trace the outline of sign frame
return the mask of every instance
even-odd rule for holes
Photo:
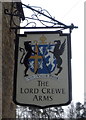
[[[23,106],[31,106],[41,108],[53,107],[58,106],[64,106],[70,104],[70,103],[72,99],[72,88],[71,73],[71,34],[69,33],[62,33],[62,31],[42,31],[34,32],[36,31],[32,32],[26,32],[23,34],[18,34],[16,35],[15,48],[15,60],[14,73],[14,77],[13,92],[13,100],[15,104]],[[34,104],[31,104],[27,103],[29,104],[23,103],[21,103],[17,102],[17,97],[16,99],[17,93],[17,73],[18,69],[17,71],[18,67],[18,57],[19,43],[19,38],[21,37],[25,37],[30,34],[59,34],[61,36],[66,36],[67,38],[67,48],[68,52],[67,50],[67,55],[68,59],[67,57],[68,61],[68,83],[69,87],[68,85],[69,94],[69,98],[68,102],[60,104],[59,103],[51,105],[47,105],[43,106]]]

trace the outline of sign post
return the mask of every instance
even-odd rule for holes
[[[23,105],[36,106],[42,108],[53,106],[55,106],[68,105],[71,101],[72,97],[71,96],[71,52],[71,45],[70,34],[65,34],[61,32],[52,32],[49,31],[45,32],[28,32],[23,35],[18,35],[16,41],[15,63],[14,82],[14,102],[19,105]]]

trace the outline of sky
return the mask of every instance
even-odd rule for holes
[[[74,29],[71,34],[71,38],[72,54],[72,58],[71,62],[72,70],[72,101],[75,102],[82,102],[83,104],[84,98],[84,1],[86,0],[22,0],[23,3],[27,5],[29,4],[31,6],[37,6],[42,7],[42,8],[47,10],[52,16],[53,17],[55,17],[55,19],[67,25],[71,25],[72,22],[75,26],[78,26],[78,29]],[[26,13],[28,17],[29,12],[26,12]]]

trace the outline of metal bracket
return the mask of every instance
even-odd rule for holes
[[[70,33],[71,33],[74,28],[78,28],[79,27],[75,26],[72,24],[68,26],[69,25],[66,25],[52,17],[48,11],[44,9],[40,8],[42,7],[32,6],[26,5],[20,2],[14,2],[13,4],[12,2],[11,12],[10,12],[6,9],[5,8],[4,13],[11,16],[10,23],[11,29],[47,29],[51,28],[51,29],[53,28],[57,30],[60,30],[69,29]],[[22,25],[24,25],[20,27],[20,26],[16,24],[18,23],[15,23],[15,17],[19,17],[20,23]],[[24,16],[23,8],[25,11],[25,9],[29,10],[28,12],[28,16]],[[14,27],[11,26],[12,22],[13,22]],[[15,6],[16,3],[16,8]]]
[[[12,22],[16,27],[15,20],[14,22],[15,18],[16,17],[20,18],[18,19],[19,21],[24,20],[25,20],[25,17],[23,12],[22,3],[20,2],[12,2],[11,5],[11,9],[10,10],[6,9],[4,9],[4,13],[7,15],[11,16],[10,19],[10,28],[12,26]]]

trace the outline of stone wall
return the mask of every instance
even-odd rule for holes
[[[16,112],[16,106],[13,102],[12,99],[13,101],[12,95],[13,97],[13,83],[14,67],[14,58],[15,42],[14,43],[15,35],[15,31],[10,29],[10,18],[11,16],[5,14],[4,11],[5,8],[9,10],[11,10],[11,7],[12,3],[10,2],[3,2],[2,5],[2,118],[14,118],[16,117],[15,112],[16,114],[15,110]]]
[[[2,3],[0,1],[0,117],[1,119],[2,109]]]

